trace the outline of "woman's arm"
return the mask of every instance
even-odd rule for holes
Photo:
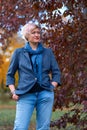
[[[61,74],[59,66],[54,55],[52,51],[51,52],[51,66],[52,78],[51,82],[54,87],[54,90],[57,86],[61,85]]]
[[[18,58],[17,49],[12,56],[8,70],[6,80],[6,86],[9,87],[9,88],[11,92],[12,97],[14,100],[18,100],[18,97],[15,93],[15,77],[14,76],[18,68]]]

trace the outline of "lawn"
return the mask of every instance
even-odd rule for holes
[[[8,102],[9,101],[5,102],[1,102],[0,100],[0,130],[12,130],[14,122],[15,114],[15,109],[16,103],[13,101],[11,100]],[[52,121],[57,119],[61,117],[64,113],[68,112],[68,109],[63,109],[65,110],[60,111],[62,110],[56,110],[56,111],[52,113],[52,120],[51,118]],[[29,130],[35,130],[35,125],[36,115],[35,117],[36,113],[34,110],[34,113],[33,113],[31,121]],[[71,124],[68,124],[67,128],[65,129],[51,128],[51,130],[81,130],[78,128],[74,128],[76,127]]]
[[[15,115],[15,107],[10,107],[9,105],[9,108],[6,108],[4,105],[3,110],[1,107],[0,112],[0,127],[3,126],[12,126],[14,121]],[[55,111],[57,112],[53,112],[52,119],[53,120],[54,120],[63,115],[64,112],[60,111]],[[36,120],[35,113],[37,112],[34,111],[31,121],[31,125],[34,124],[35,124],[35,118]]]
[[[12,130],[15,116],[15,108],[9,108],[11,109],[5,108],[4,109],[0,109],[0,130]],[[52,120],[58,119],[59,117],[63,115],[66,111],[57,110],[56,112],[53,112],[52,116]],[[35,130],[35,117],[36,119],[35,115],[35,111],[34,111],[31,121],[29,130]],[[68,128],[68,125],[66,129],[59,129],[62,130],[78,130],[74,128],[75,127],[71,125],[70,127],[70,124]],[[60,130],[57,128],[51,128],[51,130]]]
[[[12,130],[13,125],[15,116],[15,107],[16,103],[11,100],[8,102],[1,102],[0,100],[0,130]],[[53,112],[52,116],[52,120],[53,120],[57,119],[65,113],[65,111],[58,110],[55,112]],[[30,130],[35,130],[35,123],[36,118],[35,114],[36,116],[35,112],[36,114],[35,110],[32,116],[30,127]]]

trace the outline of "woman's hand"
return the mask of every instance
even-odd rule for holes
[[[15,91],[15,87],[12,83],[10,86],[9,84],[9,88],[11,92],[10,93],[12,99],[16,101],[20,98],[18,97],[20,96],[16,95]]]
[[[54,86],[54,90],[56,90],[58,85],[58,83],[54,81],[50,83]]]
[[[13,94],[12,97],[13,100],[17,101],[19,98],[19,96],[15,94]]]

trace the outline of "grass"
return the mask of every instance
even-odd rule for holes
[[[15,109],[11,109],[13,108],[9,109],[3,108],[5,109],[0,109],[0,126],[7,125],[13,125],[14,120],[15,116]],[[52,120],[54,120],[60,118],[60,116],[61,116],[66,112],[63,112],[59,110],[55,112],[53,112],[52,116]],[[32,122],[36,123],[35,122],[36,118],[36,114],[35,110],[32,116],[31,121]]]
[[[15,118],[15,109],[7,109],[5,108],[5,109],[0,109],[0,130],[10,130],[10,127],[12,129],[12,127],[14,123],[14,118]],[[35,110],[32,116],[32,118],[31,118],[30,130],[35,130],[35,119],[36,119],[36,116],[35,116]],[[61,111],[61,112],[60,111],[53,112],[53,115],[52,115],[52,120],[54,120],[56,119],[65,113]],[[56,128],[54,128],[52,130],[56,130]],[[6,129],[5,129],[6,126]],[[4,127],[3,126],[4,126]],[[3,128],[4,128],[4,129]]]
[[[15,108],[16,102],[11,100],[7,101],[6,103],[6,101],[4,102],[0,101],[0,130],[12,130],[12,128],[14,123],[15,115],[15,111],[16,113]],[[52,116],[52,120],[54,120],[60,118],[60,116],[61,116],[66,112],[64,111],[59,110],[55,112],[53,112]],[[35,130],[35,123],[36,117],[36,113],[34,110],[34,112],[31,119],[30,130]],[[54,130],[53,128],[52,130]]]
[[[11,100],[12,99],[8,100],[7,99],[3,101],[0,100],[0,130],[12,130],[14,122],[15,116],[15,111],[16,113],[15,108],[16,102]],[[69,111],[66,109],[62,110],[63,111],[59,110],[56,110],[56,111],[52,113],[52,121],[53,121],[60,118],[61,116],[67,112]],[[35,110],[32,116],[29,130],[35,130],[35,125],[36,115]],[[76,127],[71,124],[69,124],[66,128],[62,129],[59,129],[62,130],[81,130],[78,128],[74,128]],[[58,128],[54,127],[55,128],[51,128],[51,130],[59,130]]]
[[[13,109],[9,110],[11,109],[1,109],[0,112],[0,126],[4,126],[2,125],[8,126],[6,125],[10,126],[8,125],[13,125],[13,123],[15,115],[15,110]]]
[[[15,108],[10,108],[12,109],[3,108],[5,109],[0,109],[0,130],[12,130],[14,122],[15,114]],[[52,116],[52,120],[55,120],[59,118],[65,113],[68,112],[66,110],[60,111],[62,110],[58,110],[55,112],[53,112]],[[36,116],[35,110],[32,116],[29,130],[35,130],[35,123],[36,118],[35,114]],[[64,128],[60,129],[59,129],[55,127],[50,129],[53,130],[79,130],[79,128],[74,128],[76,127],[70,124],[65,128],[63,129]]]

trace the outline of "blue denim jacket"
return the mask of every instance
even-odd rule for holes
[[[16,88],[16,94],[23,94],[29,91],[34,85],[37,81],[37,79],[34,74],[31,63],[28,52],[23,48],[19,48],[15,50],[12,56],[10,64],[8,69],[6,83],[7,88],[8,86],[9,85],[14,84],[15,86],[15,76],[14,78],[16,71],[18,71],[19,78],[18,81],[18,86]],[[60,81],[61,74],[60,71],[58,64],[53,53],[51,49],[47,48],[44,48],[44,50],[42,56],[42,80],[41,87],[42,87],[50,91],[53,91],[54,87],[51,83],[51,81],[54,81],[59,83],[57,84],[61,84]],[[52,79],[50,79],[49,74],[51,70],[52,74]]]

